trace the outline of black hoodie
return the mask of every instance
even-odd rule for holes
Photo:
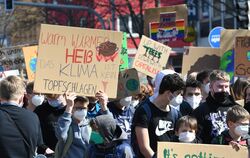
[[[198,134],[197,132],[198,137],[202,139],[202,142],[206,144],[210,144],[212,139],[220,134],[226,129],[227,129],[226,119],[226,115],[229,108],[237,104],[234,100],[232,96],[229,95],[225,102],[221,103],[220,103],[214,99],[211,95],[211,93],[210,92],[208,98],[207,96],[206,102],[202,103],[199,107],[195,109],[192,115],[197,119],[198,123]]]

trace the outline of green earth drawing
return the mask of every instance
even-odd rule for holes
[[[37,59],[38,58],[35,57],[31,58],[31,59],[29,63],[30,68],[33,73],[37,72],[36,71],[36,67]]]
[[[231,81],[233,81],[234,73],[234,50],[229,50],[225,52],[221,58],[220,63],[220,69],[223,70],[229,74],[230,76]]]

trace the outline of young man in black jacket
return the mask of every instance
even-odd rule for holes
[[[8,158],[31,158],[35,155],[35,151],[37,146],[41,146],[43,143],[40,125],[38,118],[34,113],[23,108],[21,108],[23,103],[23,99],[25,90],[25,85],[22,79],[16,76],[10,76],[0,81],[0,98],[1,102],[0,109],[0,152],[1,157]]]
[[[229,94],[230,90],[230,79],[229,75],[225,72],[220,70],[214,70],[210,75],[209,80],[210,78],[210,92],[204,103],[203,103],[196,109],[195,110],[192,115],[198,120],[198,135],[202,140],[202,142],[206,144],[210,144],[211,140],[215,137],[221,134],[221,132],[227,129],[226,118],[227,111],[228,109],[236,104],[232,96]]]

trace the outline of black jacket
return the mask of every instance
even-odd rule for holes
[[[197,134],[200,139],[201,137],[202,142],[206,144],[210,144],[212,139],[220,134],[227,128],[226,122],[226,118],[227,110],[231,107],[238,104],[234,101],[233,96],[229,96],[223,104],[218,102],[212,97],[210,93],[206,100],[207,101],[203,103],[197,108],[196,108],[192,114],[197,120],[198,122],[198,132]]]
[[[41,146],[43,143],[40,125],[38,117],[34,113],[23,108],[18,107],[14,105],[7,104],[5,105],[0,105],[0,153],[1,157],[6,158],[31,158],[34,153],[37,146]],[[15,122],[20,129],[22,131],[23,135],[20,133],[14,122]],[[24,138],[29,145],[25,144]],[[10,120],[11,117],[14,121],[13,123],[11,119]]]
[[[66,107],[60,108],[55,108],[49,105],[48,102],[44,102],[44,103],[36,108],[34,112],[37,114],[40,121],[43,138],[45,145],[47,145],[50,149],[54,150],[58,140],[57,139],[55,133],[55,128],[57,124],[58,119],[64,112]]]
[[[189,115],[191,115],[193,111],[193,108],[189,105],[190,104],[185,101],[183,101],[180,105],[180,112],[182,116]]]

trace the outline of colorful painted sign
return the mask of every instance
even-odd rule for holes
[[[142,36],[139,47],[134,60],[133,64],[133,68],[134,68],[138,69],[136,70],[154,78],[157,73],[165,66],[168,60],[170,54],[171,48],[165,45],[155,41],[151,39],[146,37],[147,36]]]
[[[220,48],[220,34],[221,30],[225,29],[222,27],[216,27],[212,29],[209,34],[208,39],[209,43],[212,48]]]
[[[121,71],[125,70],[129,68],[128,56],[127,45],[127,33],[123,33],[122,49],[119,55],[120,55],[120,61],[121,59],[120,64],[119,71]]]
[[[137,71],[136,69],[132,68],[133,69],[128,69],[120,72],[119,75],[118,85],[117,96],[118,100],[120,98],[123,98],[128,96],[132,96],[140,93],[140,83]]]
[[[160,142],[158,142],[157,157],[160,158],[248,158],[248,151],[247,147],[241,147],[239,151],[234,150],[231,145],[214,145],[202,144],[182,143]]]
[[[234,55],[235,51],[234,50],[235,38],[239,36],[250,36],[250,31],[248,30],[237,30],[223,29],[225,30],[221,30],[220,51],[221,53],[220,69],[226,72],[230,75],[231,82],[233,82],[234,74]]]
[[[40,34],[36,72],[34,90],[43,93],[54,93],[61,94],[67,92],[74,92],[79,95],[89,96],[93,96],[100,90],[104,91],[111,98],[117,98],[117,90],[120,60],[119,55],[121,50],[123,33],[121,32],[93,29],[88,29],[84,28],[49,25],[42,24]]]
[[[27,47],[22,47],[25,60],[27,74],[28,76],[28,80],[30,81],[34,81],[35,77],[36,68],[37,58],[37,52],[38,46],[31,46]]]
[[[163,12],[165,13],[160,13],[160,21],[159,28],[163,28],[163,29],[167,27],[168,28],[172,28],[176,26],[175,22],[176,20],[176,12]]]
[[[176,20],[176,23],[174,27],[170,27],[166,25],[165,24],[164,28],[159,28],[160,23],[150,23],[150,38],[156,41],[163,43],[165,43],[170,41],[183,40],[185,35],[184,30],[185,32],[185,24],[183,19],[179,19],[181,20]]]
[[[235,42],[235,67],[234,65],[235,72],[235,76],[236,76],[250,77],[250,36],[246,36],[242,37],[236,37]]]

